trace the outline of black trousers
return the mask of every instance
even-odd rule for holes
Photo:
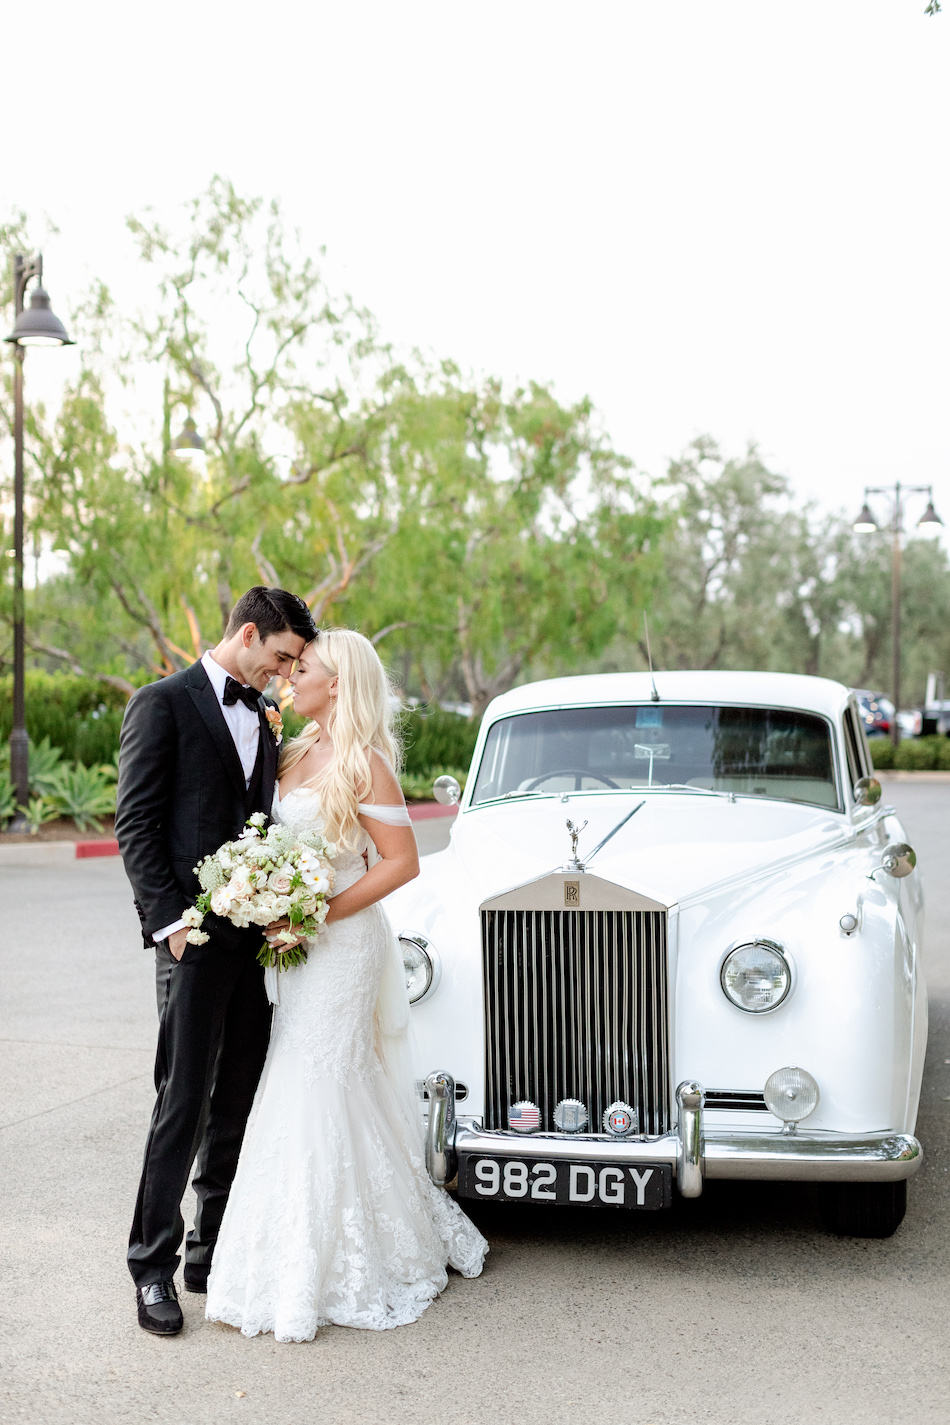
[[[155,1071],[156,1101],[151,1121],[128,1250],[128,1262],[133,1279],[139,1287],[175,1276],[184,1228],[180,1204],[197,1153],[197,1171],[193,1181],[198,1200],[197,1214],[186,1244],[186,1263],[210,1265],[250,1110],[268,1046],[271,1014],[256,953],[261,942],[259,930],[242,934],[239,947],[217,943],[214,937],[204,946],[187,945],[182,960],[177,963],[165,943],[156,947],[159,1032]]]

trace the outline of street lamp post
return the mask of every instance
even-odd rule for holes
[[[12,552],[14,567],[13,629],[13,725],[10,740],[11,777],[18,809],[27,806],[29,793],[28,737],[25,725],[25,636],[23,579],[24,561],[24,505],[23,364],[26,346],[63,346],[72,344],[63,325],[51,310],[49,297],[42,286],[43,264],[41,255],[31,258],[16,253],[13,260],[15,319],[13,332],[4,340],[14,346],[14,546]],[[28,830],[28,822],[19,809],[9,827],[13,831]],[[33,277],[37,280],[28,309],[23,305],[27,286]]]
[[[891,741],[896,746],[901,738],[898,718],[901,696],[901,566],[902,559],[901,538],[903,530],[904,503],[908,495],[927,494],[928,506],[918,523],[918,527],[943,525],[934,508],[931,485],[904,486],[898,481],[892,487],[865,487],[863,506],[853,527],[859,533],[875,533],[879,527],[869,506],[869,497],[877,495],[889,496],[891,501],[892,569],[891,609],[892,641],[892,696],[894,707],[894,715],[891,727]]]

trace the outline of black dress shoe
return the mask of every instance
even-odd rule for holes
[[[178,1301],[174,1282],[169,1280],[150,1284],[136,1289],[139,1325],[144,1329],[155,1334],[171,1335],[180,1332],[183,1327],[183,1317]]]
[[[207,1293],[207,1285],[210,1266],[198,1264],[193,1265],[185,1264],[183,1275],[185,1289],[192,1293],[203,1294]]]

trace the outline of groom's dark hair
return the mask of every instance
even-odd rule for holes
[[[255,586],[242,595],[232,609],[224,636],[231,637],[247,623],[253,623],[262,641],[272,635],[289,631],[309,642],[316,637],[318,631],[310,610],[304,601],[295,594],[278,587]]]

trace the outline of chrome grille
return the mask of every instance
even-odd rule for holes
[[[656,1135],[669,1131],[671,1120],[669,1072],[666,913],[649,911],[554,911],[482,910],[482,933],[486,1034],[486,1128],[506,1128],[509,1104],[528,1098],[540,1107],[542,1130],[553,1131],[553,1108],[564,1097],[580,1098],[590,1114],[589,1131],[601,1134],[604,1110],[621,1099],[639,1112],[640,1133]]]

